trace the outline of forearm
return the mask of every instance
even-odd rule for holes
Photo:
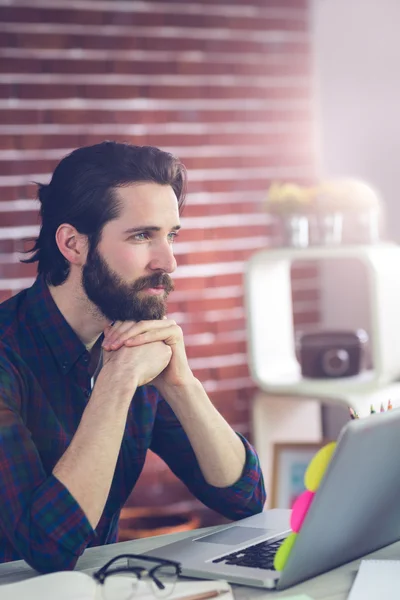
[[[126,422],[128,408],[133,394],[131,390],[115,381],[110,373],[103,369],[100,373],[88,404],[84,412],[78,428],[68,448],[53,469],[53,474],[68,490],[78,503],[86,515],[92,527],[96,527],[104,508],[109,492],[121,444]]]
[[[210,485],[221,488],[230,486],[240,479],[245,465],[246,455],[243,443],[211,402],[201,384],[196,378],[191,383],[183,387],[173,387],[163,386],[161,392],[179,420],[189,439],[203,475],[205,479]]]

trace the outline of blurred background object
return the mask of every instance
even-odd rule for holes
[[[365,350],[365,345],[368,340],[368,334],[363,330],[358,330],[354,332],[334,331],[320,331],[317,333],[310,333],[299,336],[299,360],[301,368],[302,377],[315,378],[319,379],[324,378],[350,377],[359,374],[363,369],[366,361]]]
[[[345,244],[376,244],[386,239],[384,224],[385,211],[383,202],[377,191],[364,181],[353,178],[337,178],[330,180],[323,180],[311,186],[302,186],[291,183],[279,184],[275,181],[269,188],[264,204],[267,213],[277,220],[278,232],[276,240],[278,245],[290,247],[304,248],[310,246],[325,246]]]
[[[197,528],[202,524],[199,515],[194,511],[186,506],[185,502],[160,506],[126,506],[122,509],[120,519],[118,541],[123,541],[166,534],[172,532],[189,531]]]

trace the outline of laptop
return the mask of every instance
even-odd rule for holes
[[[224,526],[210,532],[196,533],[180,541],[168,544],[145,553],[150,556],[175,560],[181,563],[183,576],[226,580],[231,583],[270,589],[284,589],[400,540],[400,409],[350,421],[342,430],[334,454],[305,519],[284,569],[280,572],[273,570],[273,558],[278,547],[289,533],[290,509],[272,509]]]

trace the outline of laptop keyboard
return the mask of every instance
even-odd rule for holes
[[[273,562],[276,553],[279,547],[285,539],[281,539],[273,542],[269,541],[265,541],[257,544],[213,560],[212,563],[218,563],[223,562],[228,565],[233,565],[270,570],[270,569],[274,570]]]

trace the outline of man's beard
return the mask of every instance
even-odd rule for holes
[[[114,271],[113,272],[95,247],[89,254],[82,272],[82,284],[88,298],[109,321],[127,321],[158,320],[163,318],[166,313],[166,299],[168,295],[174,288],[172,280],[168,274],[163,272],[158,272],[146,277],[139,278],[131,284],[126,284]],[[155,288],[163,285],[165,291],[163,295],[157,296],[145,294],[139,295],[140,291],[146,288]]]

